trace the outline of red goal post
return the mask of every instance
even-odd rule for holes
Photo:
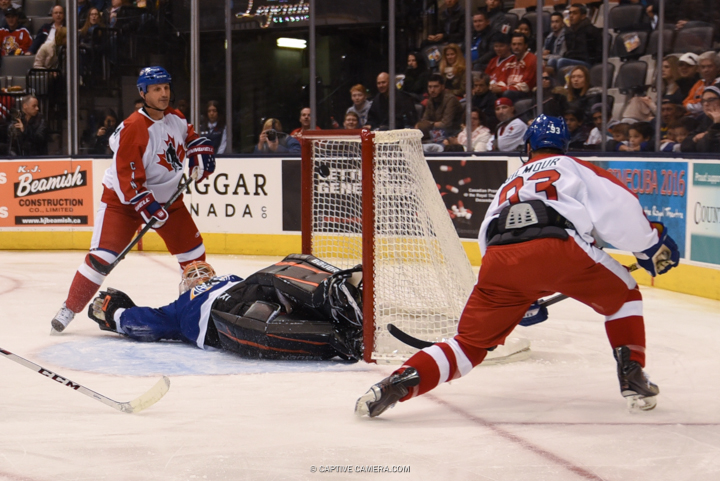
[[[432,342],[451,337],[456,333],[457,322],[475,281],[475,276],[423,155],[420,132],[416,130],[373,132],[365,130],[316,130],[303,132],[302,141],[301,194],[302,252],[316,256],[340,268],[348,268],[363,263],[363,296],[365,361],[401,361],[416,351],[389,336],[386,327],[390,322],[412,335]]]

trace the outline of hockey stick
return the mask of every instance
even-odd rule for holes
[[[137,413],[151,406],[161,399],[169,391],[170,381],[165,375],[149,390],[135,399],[128,402],[118,402],[74,382],[41,366],[10,352],[0,348],[0,352],[9,359],[61,384],[69,387],[124,413]]]
[[[405,344],[418,349],[423,349],[432,346],[434,342],[427,341],[416,338],[406,333],[390,322],[387,326],[388,332],[397,339]],[[562,294],[557,294],[547,299],[541,300],[538,303],[540,307],[547,307],[567,299],[569,296]],[[632,272],[639,269],[639,265],[635,263],[627,267],[629,272]]]
[[[103,264],[93,256],[89,256],[92,267],[100,273],[106,276],[122,261],[127,254],[157,222],[157,219],[153,217],[122,252],[117,257],[111,264]],[[196,179],[192,175],[186,182],[181,184],[178,189],[163,207],[166,210],[176,201],[187,187]]]

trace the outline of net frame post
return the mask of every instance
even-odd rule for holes
[[[375,134],[363,128],[361,135],[362,177],[362,241],[363,251],[362,255],[363,269],[363,332],[364,350],[363,355],[365,362],[374,363],[372,356],[374,349],[375,336],[374,295],[374,265],[375,247],[374,243],[375,223],[374,171],[375,165]]]
[[[301,140],[301,253],[308,255],[312,253],[312,218],[313,184],[313,145],[311,136],[304,136]],[[308,135],[319,131],[307,131]]]

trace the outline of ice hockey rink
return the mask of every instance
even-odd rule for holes
[[[157,404],[138,414],[124,414],[3,358],[0,409],[0,480],[25,481],[104,480],[464,480],[522,481],[621,480],[720,480],[720,302],[644,287],[649,373],[662,390],[655,411],[631,414],[620,396],[613,357],[605,336],[602,317],[571,299],[550,307],[550,321],[515,332],[531,340],[531,357],[521,362],[479,367],[464,378],[442,386],[427,395],[399,405],[376,419],[357,419],[352,412],[356,399],[394,367],[361,363],[248,361],[222,351],[205,351],[178,343],[138,344],[99,330],[85,315],[79,315],[61,336],[49,336],[50,320],[64,299],[70,282],[85,252],[0,252],[0,346],[113,399],[127,402],[147,390],[164,374],[172,380],[169,392]],[[175,259],[166,254],[132,253],[110,275],[105,285],[123,290],[139,305],[161,306],[176,298],[179,273]],[[208,256],[218,272],[246,276],[280,259],[269,257]]]

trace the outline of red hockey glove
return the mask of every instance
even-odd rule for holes
[[[163,226],[169,216],[168,212],[156,201],[152,192],[146,191],[135,196],[131,201],[137,213],[140,213],[146,223],[148,223],[154,219],[154,223],[153,228],[157,229]]]
[[[214,149],[210,140],[205,137],[199,137],[188,144],[187,154],[189,159],[189,169],[191,174],[195,178],[196,182],[200,182],[210,176],[215,171],[215,164]]]

